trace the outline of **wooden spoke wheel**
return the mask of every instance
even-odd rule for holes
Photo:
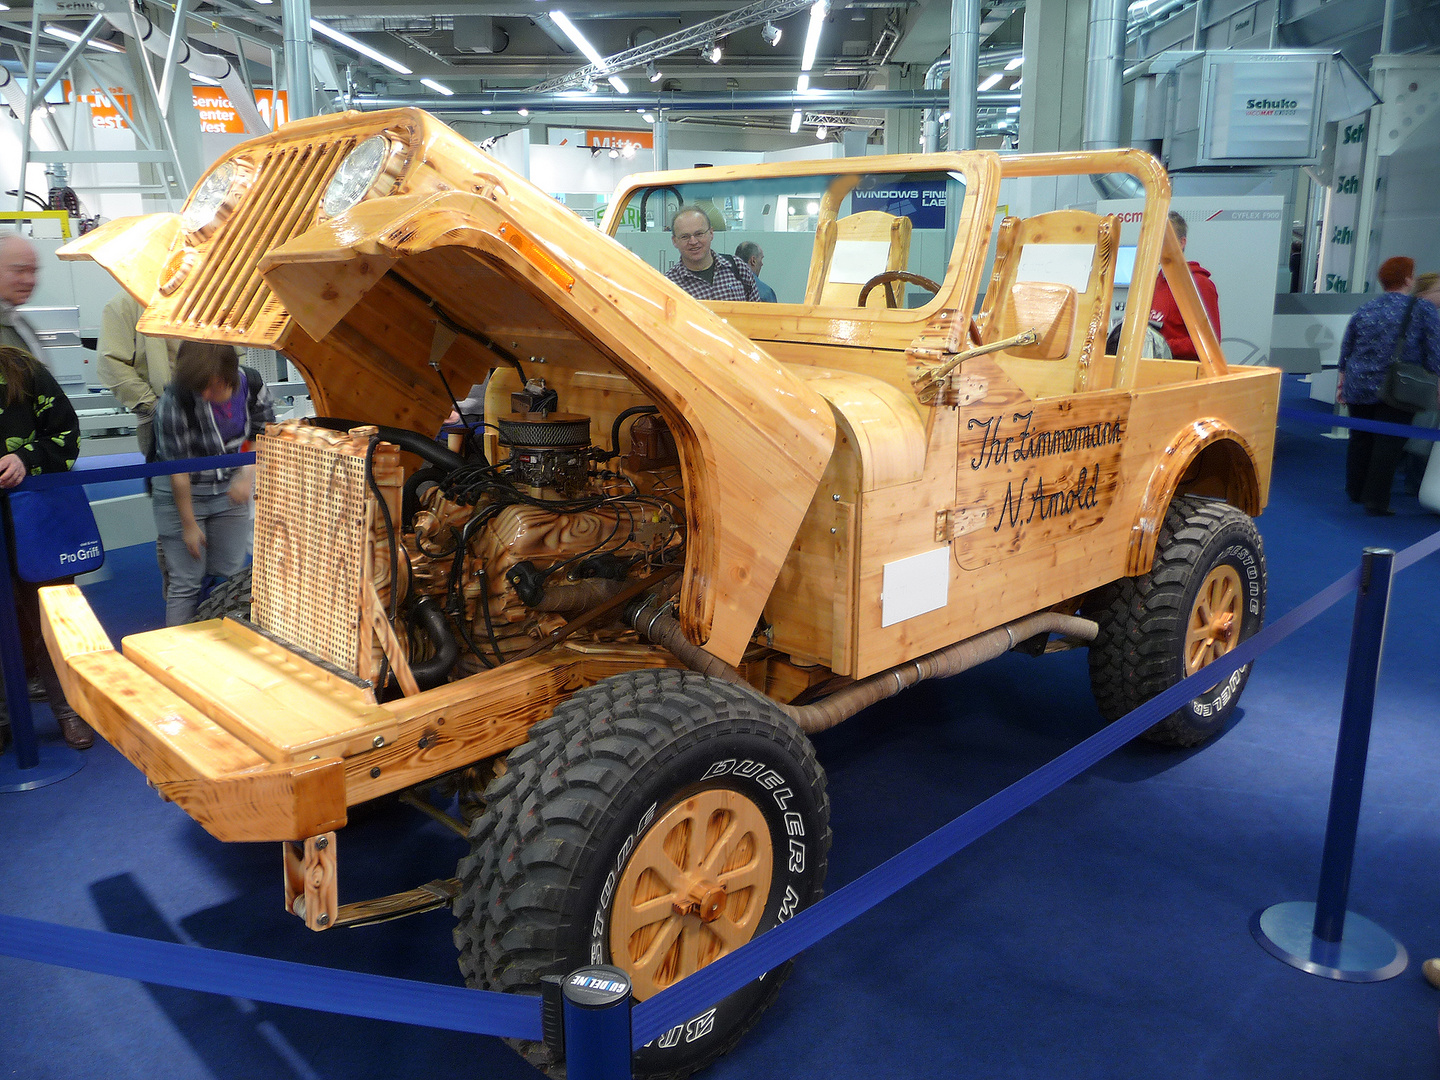
[[[484,790],[485,812],[471,825],[471,853],[458,866],[463,889],[455,905],[460,966],[471,986],[538,995],[544,975],[564,975],[591,963],[613,963],[630,973],[637,998],[647,998],[740,947],[820,898],[830,839],[824,778],[809,740],[782,711],[748,688],[673,669],[617,675],[575,693],[529,731],[528,741],[508,754],[505,771]],[[634,1052],[635,1077],[681,1077],[703,1067],[734,1045],[777,995],[791,965],[787,962],[659,1036]],[[543,1044],[522,1043],[522,1054],[553,1074],[556,1064]]]
[[[1190,675],[1232,650],[1237,643],[1236,634],[1243,617],[1242,586],[1239,573],[1234,566],[1222,564],[1214,567],[1202,582],[1191,611],[1185,643],[1185,674]]]
[[[644,834],[632,853],[615,892],[610,921],[610,958],[631,973],[635,998],[646,999],[751,940],[769,899],[774,852],[766,817],[752,799],[726,788],[701,790],[670,809]]]
[[[1251,519],[1237,508],[1216,500],[1183,495],[1173,500],[1160,530],[1152,568],[1146,575],[1123,579],[1099,591],[1086,606],[1100,624],[1100,634],[1090,648],[1090,675],[1097,703],[1106,719],[1116,720],[1174,684],[1228,654],[1263,625],[1266,590],[1263,545]],[[1143,734],[1147,740],[1171,746],[1194,747],[1220,731],[1233,714],[1251,668],[1247,664],[1197,696]]]

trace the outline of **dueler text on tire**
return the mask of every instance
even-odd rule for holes
[[[642,1000],[737,948],[820,898],[830,838],[824,775],[803,732],[762,697],[745,689],[689,672],[654,670],[618,675],[572,695],[509,756],[506,770],[485,791],[486,811],[470,829],[472,852],[459,865],[464,890],[455,905],[460,966],[473,987],[538,994],[541,977],[596,963],[612,963],[628,971]],[[788,970],[788,963],[636,1051],[636,1076],[682,1076],[701,1068],[731,1047],[774,998]],[[530,1060],[543,1063],[543,1047],[525,1046]]]
[[[1263,623],[1266,595],[1266,574],[1262,541],[1251,519],[1237,508],[1218,501],[1187,496],[1172,501],[1160,531],[1151,572],[1116,582],[1101,591],[1093,612],[1101,632],[1088,651],[1092,686],[1103,716],[1113,721],[1228,652],[1257,631]],[[1223,728],[1237,704],[1251,668],[1247,664],[1146,731],[1144,737],[1154,742],[1183,747],[1196,746]]]

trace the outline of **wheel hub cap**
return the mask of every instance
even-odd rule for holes
[[[1185,659],[1185,674],[1190,675],[1232,650],[1235,646],[1242,613],[1243,596],[1239,572],[1229,565],[1222,565],[1213,568],[1206,577],[1197,594],[1187,627]]]
[[[702,790],[669,809],[638,838],[615,890],[610,917],[609,941],[611,960],[630,974],[636,999],[644,1000],[749,941],[755,935],[769,898],[774,854],[768,825],[760,808],[746,796],[726,788]]]

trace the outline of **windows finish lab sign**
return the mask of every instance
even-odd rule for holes
[[[1211,119],[1208,153],[1210,159],[1310,158],[1314,155],[1321,68],[1314,62],[1247,60],[1212,63],[1209,109]]]

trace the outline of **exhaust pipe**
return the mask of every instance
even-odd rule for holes
[[[811,736],[836,725],[867,708],[926,679],[950,677],[998,657],[1034,635],[1056,633],[1088,642],[1098,637],[1098,624],[1093,620],[1052,612],[1040,612],[975,636],[858,681],[813,704],[802,706],[775,704]],[[738,671],[704,649],[689,642],[675,617],[666,613],[664,603],[655,604],[653,598],[632,612],[628,622],[641,636],[669,650],[693,671],[755,690]]]

